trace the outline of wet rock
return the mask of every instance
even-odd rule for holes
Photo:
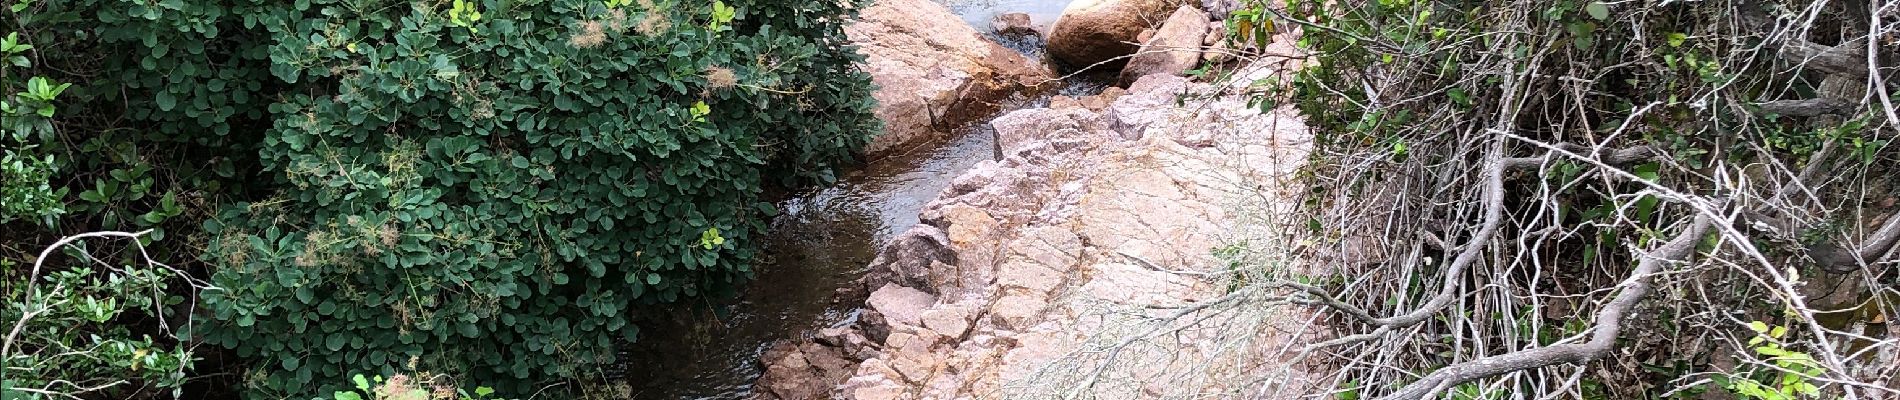
[[[813,337],[814,341],[824,345],[838,348],[843,356],[849,359],[859,361],[877,356],[879,344],[872,342],[861,330],[848,326],[822,329]]]
[[[997,101],[1014,93],[1032,89],[1053,76],[1046,68],[1016,52],[988,40],[946,8],[931,0],[878,0],[861,13],[861,19],[844,30],[867,58],[862,65],[878,88],[872,95],[878,103],[875,113],[884,123],[886,129],[864,149],[873,158],[931,139],[952,127],[993,112],[998,106]]]
[[[758,387],[771,395],[767,398],[782,399],[816,398],[822,394],[818,376],[812,372],[802,353],[798,352],[795,345],[789,342],[781,342],[766,352],[761,360],[768,360],[766,369],[759,381]]]
[[[1181,75],[1199,64],[1201,56],[1201,46],[1209,29],[1208,15],[1190,6],[1181,6],[1171,15],[1151,39],[1145,41],[1136,55],[1127,62],[1119,77],[1121,83],[1128,84],[1144,76],[1155,74]]]
[[[918,289],[931,294],[938,294],[938,284],[931,279],[934,265],[956,265],[957,256],[943,230],[929,225],[919,224],[903,232],[882,247],[868,269],[863,286],[869,291],[890,284]]]
[[[1029,36],[1039,34],[1034,26],[1030,14],[1019,12],[1000,13],[992,19],[992,27],[993,31],[1000,35],[1009,36]]]
[[[838,383],[848,379],[855,370],[858,360],[846,356],[840,348],[823,346],[816,343],[806,342],[800,346],[800,350],[805,356],[807,362],[822,380],[824,390],[828,391]]]
[[[1167,15],[1174,2],[1165,0],[1074,0],[1067,6],[1052,27],[1047,39],[1047,52],[1052,58],[1077,68],[1082,68],[1134,53],[1139,48],[1137,36]],[[1111,62],[1106,65],[1118,65],[1121,63]]]
[[[755,399],[810,399],[828,397],[832,389],[855,374],[859,359],[849,358],[840,348],[826,346],[816,342],[780,341],[762,354],[761,361],[766,367],[758,382]]]

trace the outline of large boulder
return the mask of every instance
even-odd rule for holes
[[[1047,39],[1047,54],[1056,60],[1077,68],[1086,68],[1098,63],[1135,53],[1139,48],[1137,37],[1144,31],[1161,22],[1178,2],[1167,0],[1075,0],[1068,5],[1052,27]],[[1111,62],[1105,65],[1120,64]]]
[[[873,159],[932,139],[958,125],[994,112],[999,108],[998,101],[1016,92],[1037,88],[1054,77],[1047,68],[1017,52],[990,41],[945,7],[929,0],[878,0],[862,12],[860,20],[844,30],[867,58],[863,65],[878,88],[872,95],[878,103],[875,113],[884,123],[885,131],[866,146],[865,151]]]
[[[1119,80],[1123,84],[1129,84],[1146,75],[1159,74],[1181,75],[1198,65],[1201,59],[1202,45],[1209,31],[1209,23],[1207,14],[1191,6],[1181,6],[1172,14],[1150,40],[1144,42],[1140,50],[1128,62],[1120,74]]]

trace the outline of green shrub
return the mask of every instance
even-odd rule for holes
[[[70,210],[63,200],[71,190],[54,180],[68,163],[78,158],[65,147],[60,128],[70,115],[87,118],[86,107],[75,107],[70,72],[44,68],[43,61],[62,62],[59,53],[36,49],[35,43],[55,42],[48,26],[58,26],[28,15],[5,19],[6,34],[0,38],[0,220],[0,305],[0,385],[0,399],[125,398],[141,392],[178,394],[193,360],[190,348],[174,335],[182,319],[165,320],[171,309],[187,300],[172,294],[174,270],[147,258],[146,248],[133,240],[151,239],[146,233],[101,232],[41,243],[22,226],[52,227]],[[7,1],[5,10],[17,14],[34,8],[33,1]],[[102,238],[115,238],[132,246],[114,246]],[[84,196],[98,196],[98,191],[87,191]]]
[[[41,263],[0,258],[0,301],[7,306],[0,309],[0,341],[0,400],[26,400],[73,398],[129,398],[138,393],[170,393],[176,398],[194,359],[190,344],[182,343],[172,334],[188,322],[158,318],[166,309],[187,302],[184,297],[167,294],[177,279],[173,270],[148,260],[137,263],[116,264],[93,256],[140,251],[127,244],[135,234],[113,233],[92,233],[90,243],[81,238],[56,246]]]
[[[32,40],[51,67],[35,71],[77,84],[63,96],[84,112],[12,140],[37,146],[6,163],[8,217],[42,217],[48,231],[150,226],[156,253],[201,253],[217,289],[204,292],[205,313],[217,320],[194,333],[254,361],[246,381],[251,398],[307,397],[333,393],[355,367],[418,358],[428,368],[495,384],[505,393],[593,372],[614,358],[615,343],[638,337],[637,316],[657,305],[725,293],[750,276],[756,236],[773,207],[758,197],[767,186],[829,181],[878,127],[869,113],[869,81],[840,30],[855,8],[850,2],[553,0],[244,0],[198,1],[89,0],[27,2],[5,23]],[[165,232],[202,224],[204,234],[167,242]],[[19,208],[11,198],[64,200]]]
[[[426,366],[518,391],[550,379],[584,375],[613,360],[616,341],[635,339],[638,307],[725,292],[750,275],[751,239],[773,207],[757,199],[765,184],[799,178],[824,178],[876,129],[867,113],[867,77],[853,69],[836,22],[849,14],[841,4],[647,3],[610,6],[591,1],[409,3],[364,10],[355,3],[317,1],[257,18],[279,40],[269,47],[274,77],[300,87],[269,107],[276,117],[259,154],[284,189],[273,198],[229,207],[205,225],[215,236],[207,252],[220,267],[213,282],[229,290],[206,295],[212,311],[230,327],[211,332],[208,338],[264,361],[251,384],[269,397],[331,392],[350,367],[420,357]]]

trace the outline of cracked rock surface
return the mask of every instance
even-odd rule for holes
[[[1070,390],[1097,398],[1161,398],[1165,397],[1270,398],[1281,388],[1303,385],[1305,377],[1286,350],[1319,334],[1304,309],[1215,313],[1228,292],[1222,262],[1210,251],[1248,233],[1239,221],[1246,204],[1292,204],[1297,195],[1278,183],[1304,162],[1311,138],[1302,118],[1288,107],[1263,112],[1247,103],[1238,86],[1217,86],[1165,74],[1142,77],[1124,93],[1011,112],[993,121],[1004,158],[972,167],[923,210],[917,233],[890,246],[928,247],[922,250],[888,250],[886,254],[919,254],[924,260],[882,260],[870,274],[883,277],[855,323],[775,348],[758,392],[762,398],[808,398],[810,388],[828,388],[822,395],[840,399],[962,399],[1063,397]],[[1288,65],[1261,63],[1242,72],[1256,79],[1284,72]]]

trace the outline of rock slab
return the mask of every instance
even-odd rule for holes
[[[862,12],[860,20],[845,28],[847,35],[866,57],[863,67],[878,87],[872,97],[879,103],[874,112],[885,124],[885,132],[873,138],[863,151],[871,158],[877,158],[938,137],[954,127],[994,112],[1000,100],[1014,93],[1034,89],[1053,76],[1048,69],[1021,54],[990,41],[945,7],[931,0],[878,0]]]
[[[1208,15],[1192,6],[1180,6],[1128,62],[1120,74],[1119,81],[1125,85],[1147,75],[1160,74],[1181,75],[1197,66],[1201,60],[1202,46],[1209,31]]]

